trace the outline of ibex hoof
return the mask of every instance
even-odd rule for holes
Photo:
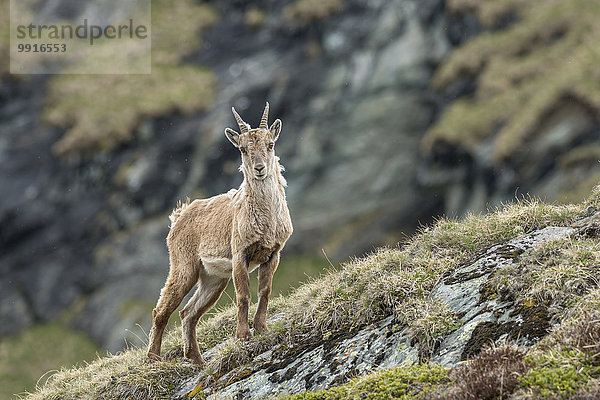
[[[152,352],[148,352],[147,355],[148,360],[152,362],[155,362],[162,361],[162,358],[158,355]]]
[[[266,324],[255,324],[254,328],[257,333],[261,334],[266,333],[268,329],[267,328]]]
[[[184,357],[184,358],[188,360],[194,364],[201,366],[205,364],[205,359],[204,361],[203,357],[199,354],[195,355],[188,355]]]
[[[244,329],[246,330],[238,330],[236,333],[236,337],[240,339],[248,339],[252,337],[252,335],[249,329]]]

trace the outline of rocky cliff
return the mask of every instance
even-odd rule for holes
[[[401,397],[425,399],[460,398],[497,399],[596,398],[600,381],[600,364],[597,353],[600,330],[598,320],[600,244],[598,236],[600,221],[599,189],[586,203],[574,206],[553,206],[538,202],[514,203],[486,216],[471,216],[461,221],[442,220],[424,229],[400,248],[379,250],[364,258],[354,260],[299,288],[288,297],[277,298],[270,307],[269,332],[244,341],[234,338],[235,308],[224,310],[202,324],[197,337],[207,362],[203,369],[182,360],[180,330],[173,331],[166,341],[165,361],[150,363],[145,359],[145,349],[131,350],[117,356],[101,359],[81,369],[56,373],[46,385],[27,399],[126,399],[166,398],[255,399],[297,394],[297,398],[322,399]]]

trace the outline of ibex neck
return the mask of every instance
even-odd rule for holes
[[[246,194],[251,201],[255,203],[266,203],[270,204],[281,199],[285,199],[285,195],[283,187],[280,183],[277,174],[270,174],[263,180],[259,180],[252,178],[245,177]]]

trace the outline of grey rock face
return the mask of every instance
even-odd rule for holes
[[[490,248],[483,257],[472,264],[458,269],[433,290],[431,297],[447,304],[452,312],[461,316],[461,326],[441,343],[439,350],[432,360],[446,366],[452,366],[472,355],[477,354],[484,345],[508,339],[513,343],[520,345],[530,345],[546,334],[550,327],[549,323],[535,317],[531,311],[546,313],[543,309],[526,309],[512,301],[505,301],[495,298],[486,298],[486,283],[493,272],[515,265],[514,259],[520,254],[531,248],[535,248],[548,241],[564,239],[574,233],[574,229],[570,227],[548,227],[521,238]]]
[[[351,378],[375,370],[419,362],[419,345],[412,337],[407,327],[398,326],[392,315],[372,326],[367,326],[355,332],[347,332],[309,347],[300,353],[288,358],[273,359],[273,351],[269,350],[257,357],[259,367],[248,376],[233,383],[229,383],[240,371],[234,370],[223,376],[204,391],[212,399],[261,399],[278,395],[299,393],[308,390],[320,390],[346,382]],[[444,338],[431,357],[430,361],[447,366],[453,366],[480,351],[483,346],[508,340],[522,346],[532,345],[549,332],[550,324],[538,317],[546,312],[542,307],[525,307],[510,300],[503,300],[486,295],[486,285],[493,272],[515,265],[514,259],[520,254],[549,241],[564,240],[576,231],[570,227],[548,227],[500,245],[493,246],[474,262],[457,268],[432,290],[430,299],[447,304],[450,311],[460,316],[460,326]],[[181,384],[173,398],[183,398],[196,387],[203,377],[199,376]],[[214,350],[210,350],[203,355],[208,359]]]

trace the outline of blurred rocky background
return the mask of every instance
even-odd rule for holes
[[[107,350],[114,352],[144,342],[152,310],[169,268],[165,240],[169,214],[178,199],[210,196],[240,185],[239,154],[224,138],[223,128],[236,125],[229,109],[233,106],[255,127],[267,99],[271,105],[271,119],[282,118],[284,128],[276,150],[287,170],[288,200],[295,228],[275,280],[281,293],[329,265],[322,251],[335,263],[382,245],[394,245],[440,214],[459,217],[470,212],[478,213],[520,196],[537,196],[547,201],[574,202],[583,199],[600,179],[597,163],[600,158],[600,52],[598,48],[600,1],[508,0],[481,2],[474,0],[275,0],[246,1],[152,0],[152,75],[9,75],[8,0],[0,0],[0,383],[3,396],[32,387],[31,377]],[[120,9],[103,10],[99,1],[31,0],[32,13],[73,20],[92,9],[118,16]]]

